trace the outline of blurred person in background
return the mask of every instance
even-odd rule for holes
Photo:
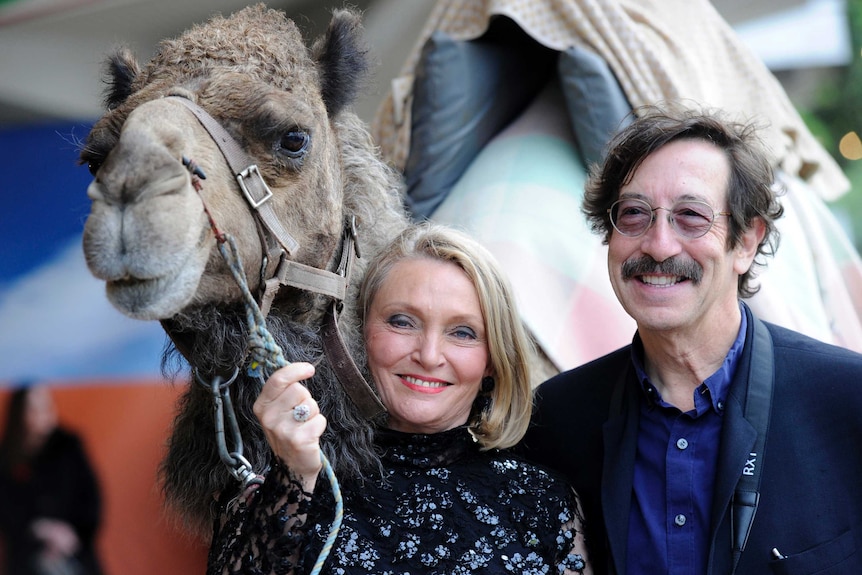
[[[0,442],[0,535],[4,548],[2,571],[6,575],[96,575],[102,572],[94,547],[101,514],[101,498],[99,485],[82,443],[76,434],[60,426],[54,401],[49,388],[37,385],[22,385],[13,392],[9,400],[4,433]]]

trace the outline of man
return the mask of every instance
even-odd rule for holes
[[[774,222],[783,212],[773,189],[772,167],[757,143],[753,126],[725,121],[718,113],[648,109],[639,111],[637,120],[613,139],[603,165],[595,168],[587,185],[583,209],[594,231],[605,235],[610,277],[616,296],[638,325],[631,345],[551,379],[539,387],[534,421],[522,445],[528,456],[566,473],[583,501],[587,521],[587,541],[596,571],[621,574],[673,574],[862,573],[862,355],[759,321],[741,300],[757,291],[752,282],[755,260],[773,253],[779,237]]]

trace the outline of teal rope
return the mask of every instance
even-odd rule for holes
[[[333,470],[322,451],[321,452],[321,460],[323,463],[323,469],[332,487],[332,490],[335,501],[335,510],[333,523],[323,547],[313,568],[311,574],[315,575],[319,574],[333,546],[338,534],[343,518],[343,502],[341,492]]]
[[[283,355],[282,351],[267,328],[265,319],[249,289],[235,241],[229,234],[220,234],[217,238],[220,251],[242,292],[246,306],[246,318],[249,329],[249,347],[252,360],[248,370],[249,376],[269,376],[277,369],[288,364]],[[318,575],[326,560],[337,537],[343,518],[343,502],[340,487],[331,465],[321,449],[321,460],[324,472],[330,483],[335,501],[335,516],[328,536],[310,575]]]

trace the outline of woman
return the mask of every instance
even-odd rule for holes
[[[48,388],[41,386],[21,386],[10,397],[5,429],[0,448],[0,533],[5,549],[5,573],[19,575],[44,575],[59,574],[92,575],[102,572],[94,550],[95,538],[100,521],[101,501],[98,483],[83,446],[76,435],[59,427],[55,404]]]
[[[451,229],[425,223],[405,230],[369,267],[359,295],[370,376],[389,414],[387,426],[378,430],[376,441],[384,467],[379,477],[341,479],[345,518],[323,572],[347,574],[592,573],[586,561],[581,510],[573,491],[555,475],[499,450],[513,445],[524,435],[532,409],[532,390],[528,372],[532,350],[521,323],[508,284],[490,254],[475,241]],[[314,375],[313,365],[297,362],[275,372],[267,381],[254,407],[277,461],[260,491],[231,509],[216,532],[210,559],[209,573],[248,572],[309,573],[328,534],[334,507],[327,480],[318,478],[322,468],[319,441],[327,422],[301,381]],[[242,542],[243,521],[264,518],[270,522],[264,539]]]

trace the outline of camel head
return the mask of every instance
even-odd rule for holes
[[[84,231],[83,248],[91,274],[106,282],[108,298],[118,310],[134,318],[165,320],[188,308],[240,300],[240,291],[218,249],[214,229],[234,237],[251,291],[257,291],[264,276],[271,276],[282,258],[322,269],[333,267],[350,213],[343,155],[351,145],[338,121],[355,96],[366,67],[358,32],[359,16],[347,11],[335,12],[326,34],[308,49],[295,25],[281,13],[258,5],[192,28],[177,38],[163,41],[151,61],[141,68],[127,49],[117,51],[107,62],[106,114],[93,126],[80,157],[95,177],[87,192],[92,204]],[[185,103],[192,103],[214,119],[252,162],[273,194],[267,201],[288,241],[270,233],[246,197],[216,140]],[[278,298],[307,298],[294,289]]]
[[[399,177],[379,157],[366,126],[350,109],[367,68],[358,14],[336,10],[325,34],[309,47],[283,13],[256,4],[226,18],[219,16],[159,45],[154,57],[143,67],[123,48],[107,59],[106,114],[93,126],[80,157],[95,176],[87,192],[93,204],[84,229],[83,248],[91,274],[105,281],[109,300],[122,312],[137,319],[160,320],[175,346],[166,349],[166,361],[180,351],[199,381],[211,382],[235,369],[231,392],[246,457],[257,473],[267,469],[270,451],[252,410],[260,382],[257,376],[238,369],[247,359],[246,301],[221,250],[233,238],[250,291],[269,308],[266,324],[288,361],[311,361],[317,365],[316,375],[306,382],[330,422],[322,442],[336,472],[356,476],[378,462],[371,440],[371,423],[337,382],[333,362],[324,351],[334,310],[339,309],[338,328],[352,357],[362,366],[364,351],[354,300],[366,263],[407,224]],[[192,383],[183,393],[161,470],[167,500],[197,526],[210,525],[212,496],[235,488],[216,447],[212,395],[206,387]],[[339,277],[344,298],[308,287],[311,270]],[[354,252],[344,238],[356,238],[362,258],[344,258]],[[340,272],[352,267],[349,283]]]

